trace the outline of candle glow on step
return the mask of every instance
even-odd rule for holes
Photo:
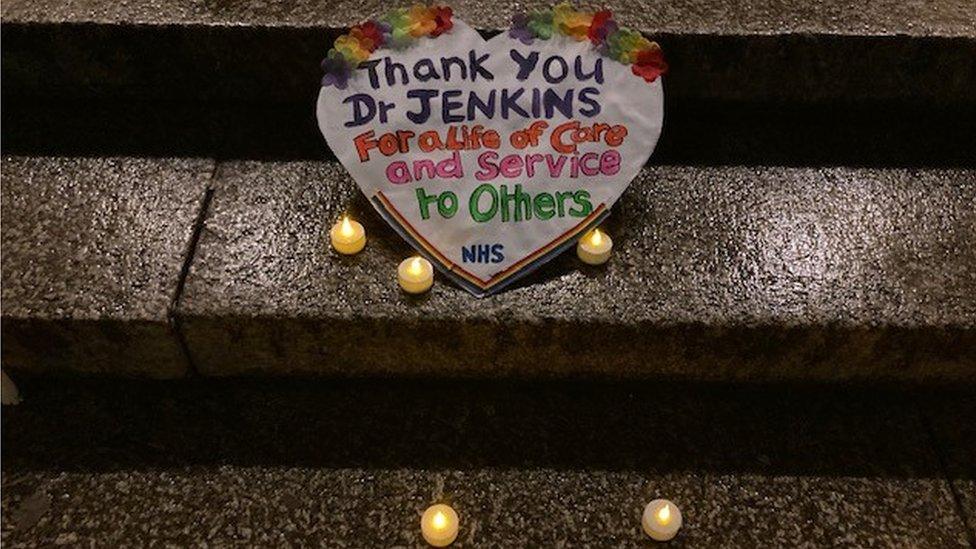
[[[585,263],[592,265],[600,265],[606,263],[609,259],[613,244],[612,239],[598,228],[595,228],[580,239],[577,246],[577,253],[580,259]]]
[[[431,263],[427,259],[417,256],[403,260],[398,267],[398,282],[402,289],[408,293],[417,294],[425,292],[431,288],[433,281],[433,268]]]
[[[657,541],[667,541],[675,537],[682,524],[682,518],[680,510],[674,503],[664,499],[657,499],[652,501],[645,507],[641,521],[644,532],[653,539]]]
[[[338,252],[347,255],[352,255],[357,253],[364,248],[366,241],[365,231],[362,225],[355,221],[350,219],[348,215],[344,215],[331,229],[330,236],[332,247]]]
[[[429,507],[423,514],[421,518],[421,532],[426,542],[435,547],[444,547],[454,542],[458,534],[459,526],[459,519],[457,514],[450,506],[443,504],[437,504]]]

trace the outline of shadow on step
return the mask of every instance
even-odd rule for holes
[[[21,382],[25,403],[3,410],[3,469],[103,470],[212,464],[384,468],[529,468],[635,470],[651,472],[702,471],[805,475],[860,475],[880,477],[943,477],[948,455],[953,476],[976,479],[972,465],[957,466],[976,454],[976,430],[966,423],[976,409],[973,389],[913,391],[895,388],[725,385],[660,382],[513,382],[390,380],[200,379],[166,382],[67,379],[57,380],[34,379]]]
[[[668,99],[664,132],[651,162],[658,164],[698,165],[867,166],[902,167],[972,167],[976,156],[976,142],[969,137],[976,120],[976,105],[969,103],[950,106],[919,105],[900,102],[786,104]],[[87,156],[194,156],[224,159],[335,159],[318,131],[313,111],[314,97],[303,103],[254,104],[168,103],[158,101],[106,100],[89,99],[37,101],[16,96],[3,98],[7,105],[3,113],[3,154]]]

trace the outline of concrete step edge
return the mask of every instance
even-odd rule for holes
[[[607,227],[618,243],[614,259],[606,269],[582,269],[569,252],[512,291],[479,302],[441,279],[430,295],[409,301],[396,290],[391,268],[411,251],[373,212],[344,170],[334,162],[225,162],[213,173],[213,162],[124,158],[95,159],[5,157],[3,195],[8,214],[3,217],[4,366],[40,373],[80,372],[163,377],[183,374],[189,368],[180,348],[184,341],[196,368],[203,374],[350,375],[525,377],[676,377],[696,379],[972,381],[976,372],[976,281],[971,241],[976,229],[976,171],[842,168],[657,167],[645,169],[615,209]],[[364,254],[346,260],[334,256],[324,239],[330,224],[345,210],[365,222],[371,240]],[[198,243],[179,301],[169,310],[197,218],[202,219]],[[123,228],[135,235],[159,234],[161,264],[144,263],[147,241],[117,235]],[[143,275],[159,281],[159,290],[141,290]],[[157,336],[134,337],[143,323]],[[200,210],[209,187],[213,198],[206,212]],[[125,264],[130,274],[117,280],[116,266]]]
[[[344,27],[238,24],[214,26],[172,21],[161,15],[157,25],[122,22],[64,22],[55,17],[25,22],[7,18],[3,23],[3,70],[5,97],[44,98],[138,98],[163,101],[243,101],[263,104],[311,101],[318,89],[319,62]],[[684,30],[650,33],[664,48],[672,70],[666,78],[667,93],[677,99],[808,103],[818,101],[903,101],[943,105],[973,104],[976,72],[970,60],[976,55],[976,31],[962,36],[896,34],[799,32],[787,28],[766,33],[734,32],[722,34]]]
[[[581,266],[570,250],[512,290],[479,301],[440,278],[430,295],[410,299],[396,288],[393,268],[412,251],[375,214],[341,167],[332,162],[227,162],[217,172],[213,204],[177,311],[191,355],[202,373],[216,375],[248,373],[358,375],[551,377],[585,375],[620,377],[672,376],[713,379],[965,379],[976,375],[976,296],[975,257],[965,242],[976,230],[976,213],[968,206],[976,197],[976,171],[825,168],[659,167],[646,168],[615,207],[607,228],[616,240],[614,258],[605,269]],[[342,259],[328,248],[327,230],[347,210],[365,223],[370,240],[365,253]]]

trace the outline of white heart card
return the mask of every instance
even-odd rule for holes
[[[660,74],[666,69],[658,47],[638,33],[617,26],[607,12],[582,14],[563,4],[549,11],[516,18],[512,29],[487,40],[444,8],[413,7],[358,26],[339,39],[322,66],[326,72],[317,102],[318,125],[330,147],[377,210],[402,237],[461,286],[478,296],[494,293],[554,257],[605,218],[609,210],[649,158],[660,136],[663,120],[663,92]]]

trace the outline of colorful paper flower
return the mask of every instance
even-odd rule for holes
[[[343,35],[336,39],[334,49],[340,53],[354,66],[369,58],[370,51],[362,47],[359,41],[349,34]]]
[[[524,14],[517,14],[513,17],[511,27],[509,31],[509,36],[514,39],[518,40],[524,44],[529,45],[532,43],[535,37],[533,31],[528,27],[529,17]]]
[[[635,63],[632,66],[632,72],[636,75],[641,77],[648,83],[654,82],[660,75],[665,73],[668,67],[660,48],[655,43],[653,47],[642,50],[637,54]]]
[[[353,69],[352,65],[346,60],[344,56],[335,49],[331,49],[326,57],[321,63],[321,67],[324,73],[321,83],[322,87],[334,86],[339,89],[344,89],[346,88]]]
[[[528,27],[533,33],[535,37],[546,41],[552,37],[554,32],[553,23],[553,16],[552,12],[539,12],[529,15]]]
[[[563,2],[550,10],[525,14],[518,14],[513,17],[509,36],[525,44],[530,44],[536,39],[548,39],[557,33],[578,40],[588,39],[601,55],[607,56],[623,64],[630,64],[634,73],[651,83],[667,71],[667,65],[659,46],[645,37],[639,32],[619,26],[608,9],[591,14],[575,10],[570,4]]]
[[[588,32],[588,37],[594,45],[599,45],[603,44],[607,36],[619,29],[616,23],[612,18],[612,13],[608,10],[598,11],[593,17]]]
[[[349,32],[337,38],[334,44],[321,64],[324,75],[322,79],[322,86],[334,86],[343,90],[347,85],[353,69],[368,59],[373,52],[384,47],[399,49],[405,48],[415,40],[423,36],[436,37],[448,32],[453,28],[453,13],[451,8],[442,6],[426,6],[418,4],[408,8],[399,8],[392,10],[378,19],[366,21],[351,28]]]
[[[453,12],[452,8],[448,7],[434,6],[432,10],[434,17],[435,27],[429,36],[433,37],[437,37],[449,31],[453,28]]]
[[[592,15],[577,11],[569,4],[564,2],[556,6],[553,10],[553,23],[555,28],[562,34],[570,37],[576,40],[583,40],[587,38],[592,21]]]
[[[384,38],[379,26],[374,21],[368,21],[360,25],[354,26],[350,31],[349,35],[353,38],[357,40],[362,48],[365,49],[371,53],[380,47],[384,44]]]
[[[580,41],[588,39],[600,53],[624,64],[632,64],[632,73],[651,83],[667,71],[668,67],[659,46],[636,31],[619,27],[608,9],[593,14],[578,11],[565,1],[551,9],[527,14],[518,14],[513,17],[509,36],[527,45],[538,39],[547,40],[558,34]],[[379,48],[403,49],[422,37],[437,37],[453,29],[453,12],[450,7],[417,5],[407,8],[393,9],[383,16],[352,27],[348,33],[339,37],[322,62],[323,76],[322,85],[345,89],[354,69]]]
[[[384,41],[387,46],[395,50],[401,50],[408,46],[413,40],[410,30],[411,26],[409,14],[407,8],[399,8],[388,13],[382,21],[388,29],[384,34]]]
[[[431,9],[422,5],[414,5],[409,9],[410,29],[410,34],[415,38],[426,36],[435,30],[437,26]]]
[[[396,29],[406,29],[409,25],[409,14],[407,8],[397,8],[382,16],[379,21],[386,24],[389,28],[389,32],[391,33]]]

